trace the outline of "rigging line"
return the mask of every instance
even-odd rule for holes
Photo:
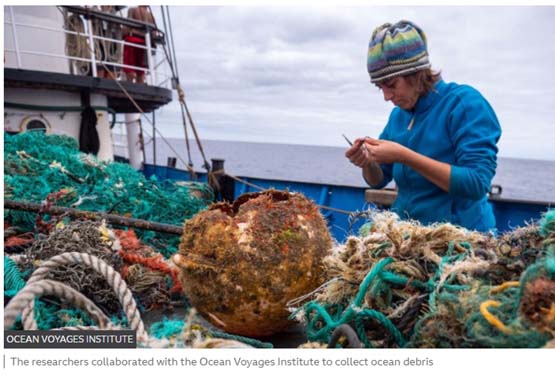
[[[173,37],[173,28],[171,22],[171,14],[169,10],[169,6],[165,6],[165,10],[167,14],[167,27],[166,24],[166,20],[164,10],[164,6],[162,6],[163,21],[168,37],[167,39],[168,49],[164,45],[164,51],[172,69],[172,75],[176,82],[179,98],[184,129],[187,151],[190,166],[193,166],[190,150],[190,146],[187,128],[187,118],[188,118],[195,137],[196,142],[204,162],[203,167],[209,172],[211,168],[207,160],[195,126],[185,101],[185,96],[179,80],[179,71],[177,65],[177,56],[175,50],[175,45]],[[187,117],[184,116],[186,112]]]
[[[168,37],[167,40],[168,48],[166,48],[166,45],[163,45],[163,49],[172,72],[172,77],[175,81],[176,87],[181,100],[182,95],[179,89],[180,87],[179,78],[179,74],[177,68],[177,63],[175,60],[175,48],[172,57],[172,46],[174,46],[173,37],[173,31],[170,22],[171,22],[170,18],[169,7],[167,6],[161,6],[162,18],[163,16],[164,29]],[[187,122],[184,111],[182,106],[180,106],[181,113],[184,130],[185,139],[188,158],[188,163],[191,168],[193,167],[190,145],[187,127]],[[167,11],[168,23],[167,25],[166,21],[166,13]],[[166,9],[164,12],[164,7]]]
[[[204,167],[210,175],[210,172],[211,167],[207,160],[195,127],[191,115],[185,102],[183,89],[178,83],[178,91],[181,103],[184,108],[194,133],[196,141],[204,161]],[[196,176],[196,173],[190,165],[185,162],[179,154],[161,133],[157,128],[156,132],[178,159],[182,162],[186,169],[190,172],[192,176]],[[118,80],[114,80],[114,81],[131,102],[141,115],[145,115],[143,110],[125,88]],[[102,61],[98,61],[112,76],[113,74],[112,70]],[[91,54],[95,54],[94,46],[87,45]],[[152,123],[148,117],[144,116],[151,126],[152,126]]]
[[[164,9],[164,6],[161,6],[161,10],[164,28],[164,31],[167,33],[168,37],[168,42],[172,37],[169,33],[166,21],[166,17]],[[169,57],[167,53],[166,52],[166,57],[169,62],[171,68],[172,63],[171,60],[172,62],[171,49]],[[172,68],[172,74],[173,72],[173,66]]]
[[[156,146],[156,126],[155,115],[155,111],[153,111],[152,114],[152,119],[153,135],[152,140],[153,138],[153,163],[156,167],[157,163]]]
[[[144,112],[142,109],[134,99],[125,88],[118,80],[114,80],[114,81],[128,98],[136,109],[138,110],[141,115],[143,115],[147,121],[152,127],[152,122],[146,117]],[[195,171],[189,166],[186,163],[179,154],[161,133],[157,128],[156,132],[160,137],[166,144],[174,154],[183,164],[191,174],[195,174]],[[101,64],[110,74],[114,73],[101,61]],[[92,50],[91,53],[95,53]]]
[[[172,73],[172,78],[179,80],[178,79],[178,73],[176,73],[174,66],[176,66],[175,57],[171,55],[171,50],[166,46],[173,44],[173,33],[171,29],[171,25],[168,27],[166,23],[166,17],[164,12],[164,8],[165,7],[161,6],[162,18],[163,16],[164,29],[166,37],[166,43],[162,44],[162,47]],[[156,24],[156,20],[154,20],[155,26],[158,28]],[[168,11],[168,19],[169,17],[169,9]]]
[[[189,172],[192,176],[196,176],[196,173],[192,167],[193,165],[190,158],[190,151],[188,148],[189,158],[189,163],[186,163],[184,160],[171,144],[155,126],[154,128],[152,121],[148,118],[144,112],[127,91],[117,80],[116,82],[120,87],[124,93],[131,101],[135,107],[153,128],[155,132],[165,143],[174,154],[178,160],[182,162],[185,167]],[[154,138],[154,134],[150,135],[144,130],[143,130],[149,137]],[[209,171],[209,167],[207,170]]]
[[[158,129],[154,129],[158,135],[166,144],[174,154],[183,164],[191,174],[195,173],[193,169],[189,167],[183,159],[167,139],[163,135]],[[116,82],[124,92],[125,95],[130,99],[132,103],[139,112],[143,115],[145,115],[145,113],[123,86],[116,80]],[[152,123],[148,117],[144,116],[147,121],[152,127]]]
[[[191,167],[193,167],[193,163],[192,162],[190,145],[187,127],[187,123],[183,107],[180,101],[180,108],[185,137],[187,153],[188,157],[188,162]]]
[[[186,169],[190,174],[192,180],[197,180],[197,173],[198,172],[194,171],[192,162],[189,161],[189,164],[186,164],[184,160],[167,140],[163,135],[153,124],[148,118],[145,113],[142,113],[143,117],[153,126],[154,133],[150,134],[146,129],[141,127],[141,131],[148,137],[151,139],[147,142],[156,142],[155,137],[156,133],[163,140],[177,158],[178,160],[182,162]],[[144,140],[141,135],[141,139],[144,146]],[[213,173],[209,172],[207,173],[210,175]],[[154,118],[154,111],[153,116]],[[146,164],[146,158],[145,161]],[[144,154],[144,149],[143,152]]]
[[[195,136],[195,139],[200,152],[203,158],[204,163],[203,167],[209,172],[211,168],[211,166],[208,162],[205,155],[202,145],[195,126],[191,115],[189,111],[184,98],[184,94],[182,89],[181,86],[179,86],[183,95],[182,98],[183,98],[182,103],[181,101],[183,107],[184,107],[192,129]]]
[[[340,213],[347,215],[351,215],[355,213],[356,212],[340,209],[331,207],[317,204],[317,206],[323,209]]]
[[[177,89],[180,101],[182,105],[182,111],[184,109],[195,137],[196,142],[199,150],[202,156],[204,164],[203,165],[207,172],[210,172],[211,166],[208,162],[205,154],[193,120],[185,100],[185,97],[183,89],[179,81],[179,75],[177,65],[177,61],[175,61],[175,73],[172,69],[172,73],[177,82]],[[169,47],[173,49],[173,57],[176,58],[175,48],[175,44],[173,42],[173,31],[171,23],[171,15],[168,7],[168,27],[169,25],[168,34],[168,41]],[[187,134],[186,127],[186,121],[184,121],[185,134]],[[166,57],[169,61],[168,53],[166,51]],[[188,137],[186,137],[187,145],[188,147]],[[188,151],[189,153],[189,146]]]
[[[167,31],[168,35],[168,50],[173,51],[173,62],[169,65],[176,68],[171,71],[176,81],[179,98],[181,105],[182,120],[183,122],[189,163],[191,167],[193,165],[191,160],[189,139],[187,129],[187,118],[189,119],[189,123],[193,131],[197,145],[204,161],[203,167],[209,172],[211,168],[207,160],[200,140],[195,126],[187,105],[185,101],[185,97],[183,89],[179,80],[179,71],[178,71],[175,48],[175,44],[173,38],[173,28],[171,22],[171,14],[169,11],[169,6],[166,7],[168,27]],[[164,50],[166,53],[166,57],[169,61],[170,59],[169,55],[164,45]],[[187,117],[184,116],[186,112]]]
[[[186,163],[180,155],[158,129],[155,129],[160,137],[174,154],[183,164],[187,170],[191,173],[192,176],[196,176],[196,173],[190,165]],[[145,115],[143,110],[125,88],[116,78],[114,81],[131,102],[141,115]],[[114,73],[111,68],[106,65],[103,61],[98,61],[106,71],[109,72],[110,76],[115,78]],[[87,44],[88,49],[91,54],[95,54],[94,47]],[[147,118],[149,117],[144,116],[151,126],[152,126],[152,122]]]
[[[176,77],[179,83],[179,74],[177,66],[177,57],[175,49],[175,44],[173,38],[173,28],[171,22],[171,15],[169,11],[169,6],[166,6],[168,15],[168,19],[169,31],[171,35],[170,40],[170,46],[172,49],[175,66],[176,73]]]
[[[148,142],[154,142],[155,140],[155,135],[158,134],[158,135],[166,144],[174,154],[180,162],[181,161],[186,167],[186,168],[191,175],[192,176],[196,176],[196,172],[191,168],[188,168],[188,167],[178,153],[172,146],[165,138],[161,132],[155,127],[153,126],[153,130],[156,132],[152,134],[145,129],[146,128],[141,128],[142,132],[148,137],[150,138]],[[153,123],[148,118],[145,113],[142,113],[142,117],[146,119],[149,124],[153,125]]]
[[[162,11],[164,26],[165,33],[167,37],[166,39],[166,43],[162,44],[162,48],[166,57],[166,59],[168,62],[172,74],[172,78],[177,78],[178,81],[178,77],[176,74],[174,66],[175,66],[173,57],[171,55],[168,51],[166,44],[171,44],[173,39],[173,33],[166,26],[166,21],[164,16],[163,9],[162,10]],[[154,18],[154,22],[157,29],[159,27],[156,25],[156,21]],[[169,18],[169,13],[168,16]]]
[[[184,99],[184,94],[179,81],[179,75],[175,53],[175,45],[173,39],[173,30],[171,24],[171,20],[168,6],[165,7],[166,9],[168,20],[168,25],[166,25],[166,18],[164,10],[164,6],[161,6],[162,16],[163,16],[164,30],[166,31],[168,48],[163,44],[163,49],[172,73],[172,78],[174,79],[178,93],[180,102]],[[187,121],[182,104],[180,107],[183,127],[184,131],[188,161],[188,165],[192,170],[193,166],[190,144],[187,127]],[[197,138],[197,143],[198,145],[204,160],[204,166],[208,172],[210,170],[210,166],[207,161],[201,146],[200,142]],[[195,137],[198,137],[195,129],[193,129]],[[173,57],[171,53],[173,47]]]

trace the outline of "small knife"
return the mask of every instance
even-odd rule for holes
[[[343,133],[342,135],[349,145],[352,146],[353,144]]]

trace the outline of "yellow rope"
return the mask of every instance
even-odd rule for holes
[[[502,283],[502,284],[491,289],[490,292],[491,294],[495,294],[503,291],[511,287],[517,287],[519,286],[519,282],[517,281],[509,281]]]
[[[488,308],[492,306],[494,307],[498,307],[502,304],[500,302],[492,300],[484,301],[480,306],[480,312],[489,323],[494,326],[503,333],[508,335],[513,332],[507,327],[496,317],[488,311]]]
[[[542,307],[540,307],[540,311],[545,314],[545,320],[543,320],[547,323],[551,323],[555,321],[555,302],[552,302],[550,307],[549,309]]]

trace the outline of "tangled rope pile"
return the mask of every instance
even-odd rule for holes
[[[348,238],[346,243],[335,248],[334,253],[325,260],[329,281],[316,292],[315,299],[294,310],[292,317],[307,323],[308,340],[329,343],[333,330],[344,324],[350,324],[366,347],[542,347],[555,336],[555,252],[553,248],[555,215],[553,211],[546,214],[541,225],[518,229],[497,239],[492,236],[470,231],[448,224],[438,224],[426,227],[412,222],[399,221],[397,216],[391,213],[376,213],[366,236]]]
[[[145,312],[155,309],[171,310],[174,304],[186,306],[177,277],[177,272],[162,256],[151,248],[139,242],[133,231],[113,230],[104,223],[89,221],[76,221],[65,225],[61,221],[48,237],[35,241],[23,255],[16,255],[17,264],[11,259],[5,256],[5,295],[12,298],[25,284],[26,276],[33,275],[26,283],[31,283],[38,272],[37,267],[43,268],[49,261],[63,254],[81,253],[97,258],[108,265],[126,281],[141,311]],[[95,269],[91,271],[90,265],[85,262],[57,263],[46,271],[42,271],[42,277],[60,282],[90,298],[92,302],[104,313],[111,316],[111,321],[123,322],[127,319],[121,315],[121,302],[105,275]],[[60,313],[51,305],[46,305],[41,302],[37,308],[39,327],[45,329],[65,325],[67,320],[74,320],[81,313],[66,311],[62,308]],[[81,321],[86,322],[91,321],[84,317]],[[61,308],[58,303],[54,307]]]
[[[46,135],[40,132],[27,132],[15,135],[5,135],[4,152],[4,198],[40,203],[49,198],[48,204],[55,204],[95,212],[103,212],[180,226],[187,219],[206,207],[213,198],[213,194],[208,186],[203,184],[181,185],[177,182],[166,181],[160,182],[154,178],[148,179],[127,164],[100,162],[89,155],[80,153],[76,141],[66,136]],[[179,241],[179,236],[148,231],[137,231],[141,240],[155,248],[166,257],[176,252]],[[36,214],[13,210],[5,210],[3,219],[12,226],[18,227],[25,231],[35,231]],[[48,222],[49,218],[46,214],[41,220]]]
[[[328,343],[341,344],[336,330],[350,326],[359,341],[366,347],[553,347],[555,342],[555,211],[549,211],[539,223],[516,229],[499,237],[473,232],[448,224],[421,226],[417,223],[401,221],[392,213],[375,213],[360,237],[350,237],[345,244],[337,246],[325,261],[328,282],[310,296],[313,300],[299,307],[302,297],[291,304],[295,311],[292,316],[307,324],[308,347],[320,347]],[[25,329],[86,328],[93,326],[103,329],[127,327],[137,330],[140,345],[144,347],[270,347],[267,343],[215,331],[202,326],[193,312],[187,321],[165,319],[146,330],[141,316],[152,309],[171,309],[175,303],[184,305],[176,269],[166,260],[176,249],[180,237],[152,232],[114,229],[102,222],[84,221],[69,222],[67,217],[54,217],[43,212],[38,215],[8,209],[4,215],[5,256],[4,261],[5,328]],[[193,187],[147,179],[124,164],[100,162],[79,152],[75,141],[67,137],[28,132],[14,136],[5,135],[5,197],[50,205],[57,204],[92,211],[101,211],[153,221],[179,225],[207,206],[206,186]]]
[[[58,328],[78,330],[83,329],[119,329],[126,327],[136,330],[139,347],[269,347],[269,344],[248,338],[233,336],[206,328],[193,321],[199,321],[192,309],[189,315],[189,324],[173,321],[173,329],[167,329],[169,320],[165,320],[152,326],[153,335],[148,333],[143,322],[138,302],[151,300],[158,304],[163,300],[151,296],[161,295],[175,289],[168,282],[176,278],[176,271],[151,249],[138,241],[132,231],[114,231],[102,223],[83,221],[57,227],[48,238],[36,241],[23,256],[18,258],[20,265],[5,255],[5,297],[11,298],[5,309],[3,326],[7,329],[53,329]],[[37,266],[26,281],[19,269],[32,268]],[[164,284],[169,285],[165,290],[159,287]],[[141,268],[131,273],[133,267]],[[118,270],[111,265],[118,265]]]
[[[182,331],[170,335],[154,337],[147,333],[141,315],[151,310],[172,312],[175,305],[189,310],[175,269],[167,258],[176,251],[180,236],[147,231],[113,229],[104,222],[84,220],[70,221],[68,216],[53,216],[48,214],[48,207],[53,204],[95,212],[104,212],[170,224],[179,225],[205,207],[212,200],[213,194],[206,185],[196,184],[181,185],[177,182],[159,182],[154,178],[148,180],[129,166],[121,163],[104,163],[79,152],[75,141],[69,137],[28,132],[13,136],[5,135],[5,198],[40,203],[44,209],[38,215],[16,210],[6,210],[4,216],[6,254],[4,259],[5,271],[5,328],[50,330],[58,328],[81,329],[91,328],[110,329],[128,327],[137,331],[139,346],[147,347],[267,347],[272,345],[251,339],[233,336],[203,327],[196,315],[191,314],[190,323],[181,325]]]
[[[126,262],[121,270],[121,274],[125,278],[131,289],[138,297],[140,303],[147,311],[158,308],[169,307],[173,304],[172,300],[172,296],[180,296],[182,292],[177,270],[170,264],[169,260],[165,260],[161,254],[157,252],[152,248],[141,243],[136,236],[134,230],[115,230],[116,235],[120,242],[122,248],[118,250],[118,255]]]
[[[62,328],[69,330],[101,329],[108,330],[122,329],[121,326],[113,324],[109,318],[91,301],[78,291],[62,283],[44,278],[48,271],[60,265],[74,263],[80,263],[85,264],[102,274],[117,294],[120,301],[125,310],[130,328],[136,331],[139,347],[194,347],[198,348],[219,347],[252,347],[249,345],[236,339],[220,339],[214,340],[215,335],[211,334],[206,330],[200,330],[200,326],[189,325],[190,329],[164,337],[159,335],[153,336],[148,334],[134,301],[131,293],[121,276],[108,265],[96,257],[83,253],[71,252],[57,256],[47,261],[45,265],[35,271],[25,287],[13,298],[5,308],[4,317],[4,328],[9,329],[15,322],[20,312],[22,312],[23,329],[28,330],[38,329],[38,325],[35,320],[33,303],[36,298],[43,296],[59,297],[65,304],[72,304],[85,312],[98,325],[80,325]],[[251,340],[251,343],[258,345],[265,345],[259,341]]]
[[[20,260],[20,266],[23,273],[27,274],[33,271],[36,266],[41,266],[45,261],[61,254],[75,252],[82,252],[99,258],[116,270],[120,270],[123,266],[123,260],[114,250],[116,239],[113,233],[109,234],[106,226],[96,222],[85,221],[72,223],[66,226],[61,226],[50,234],[47,238],[37,240],[26,252],[25,257]],[[87,296],[91,296],[94,303],[106,312],[115,312],[119,310],[119,303],[112,289],[98,273],[92,272],[85,265],[76,263],[68,265],[62,264],[48,272],[48,278],[64,283]],[[102,231],[107,235],[102,237]]]

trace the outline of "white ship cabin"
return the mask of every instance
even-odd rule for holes
[[[101,160],[112,160],[118,144],[114,144],[113,128],[116,123],[125,123],[121,131],[126,137],[115,140],[128,145],[140,145],[140,123],[141,113],[148,113],[170,102],[172,98],[172,85],[177,85],[171,74],[171,51],[166,45],[165,33],[155,25],[127,18],[127,9],[122,7],[41,6],[4,6],[4,131],[9,134],[32,130],[55,134],[65,134],[78,140],[82,151],[94,154]],[[142,63],[135,65],[124,64],[124,50],[133,47],[138,51],[144,51]],[[135,167],[140,168],[142,163],[142,153],[140,148],[131,147],[123,153]],[[144,83],[129,81],[126,72],[130,70],[144,73]],[[125,34],[131,35],[130,30],[144,37],[144,44],[126,41]],[[117,114],[126,114],[117,118],[126,121],[116,121]]]

